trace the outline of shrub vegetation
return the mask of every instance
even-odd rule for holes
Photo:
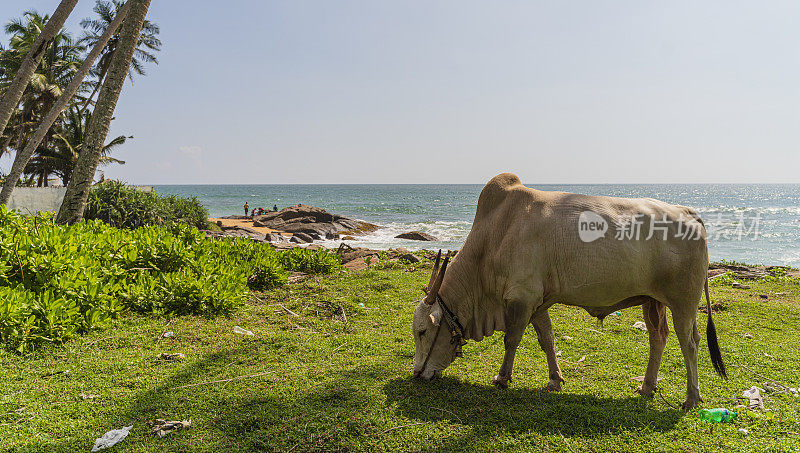
[[[313,251],[308,250],[279,252],[268,245],[245,239],[209,240],[195,228],[177,222],[167,226],[156,225],[131,230],[115,228],[97,220],[87,221],[71,226],[54,225],[50,216],[27,217],[0,208],[0,342],[7,348],[22,352],[39,342],[60,342],[91,329],[106,326],[125,311],[166,315],[197,314],[207,316],[229,313],[248,297],[248,278],[258,273],[258,291],[285,285],[289,271],[328,273],[340,267],[337,258],[325,250]]]
[[[160,195],[154,192],[144,192],[136,188],[117,181],[108,181],[93,188],[90,192],[83,218],[90,220],[101,220],[115,227],[132,229],[144,226],[159,225],[169,225],[175,222],[179,221],[198,228],[205,229],[207,225],[208,212],[194,196],[189,198],[170,195]]]

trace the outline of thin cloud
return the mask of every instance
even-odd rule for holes
[[[194,145],[190,146],[183,146],[179,147],[179,151],[185,155],[194,158],[198,158],[202,155],[203,149],[199,146]]]

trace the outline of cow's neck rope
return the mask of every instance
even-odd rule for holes
[[[443,317],[449,326],[451,334],[451,344],[455,344],[456,352],[456,357],[462,357],[462,347],[466,342],[463,335],[464,330],[458,318],[446,305],[441,296],[437,294],[436,303],[438,303],[441,309],[442,309]],[[442,323],[440,322],[435,335],[425,359],[423,363],[422,370],[426,367],[441,330]]]

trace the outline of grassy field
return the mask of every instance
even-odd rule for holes
[[[584,311],[560,305],[551,310],[565,383],[562,393],[552,394],[542,389],[547,380],[546,363],[531,327],[518,351],[513,384],[505,392],[489,385],[503,355],[502,332],[464,347],[464,359],[457,360],[437,382],[417,382],[411,379],[413,343],[409,327],[415,302],[429,276],[430,263],[353,272],[343,271],[258,295],[228,318],[177,317],[169,320],[155,317],[127,317],[110,328],[22,356],[0,351],[0,450],[5,451],[89,451],[95,439],[108,430],[134,425],[129,437],[110,451],[476,451],[501,450],[568,451],[800,451],[800,397],[785,395],[767,397],[760,418],[744,415],[734,423],[714,425],[698,420],[696,410],[686,413],[676,409],[685,397],[684,365],[676,339],[670,335],[661,370],[660,394],[651,400],[634,394],[634,377],[643,375],[647,358],[647,334],[631,326],[642,317],[640,308],[607,318],[602,331]],[[800,286],[794,281],[779,279],[751,283],[752,290],[733,289],[727,280],[711,286],[723,356],[728,366],[729,380],[715,376],[703,338],[700,355],[700,385],[707,407],[733,407],[742,391],[769,378],[792,387],[800,387],[797,353],[800,340]],[[160,439],[149,433],[146,421],[192,419],[192,427]],[[186,360],[175,362],[156,360],[161,353],[184,352]],[[233,333],[236,324],[254,332],[254,337]],[[700,331],[705,332],[705,316],[699,315]]]

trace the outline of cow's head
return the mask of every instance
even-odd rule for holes
[[[439,270],[441,254],[440,250],[433,269],[429,285],[425,289],[426,294],[419,302],[414,313],[412,326],[415,345],[414,376],[428,380],[440,376],[442,371],[454,360],[458,353],[457,343],[451,342],[452,336],[450,330],[446,325],[442,325],[444,314],[440,305],[437,301],[437,295],[440,288],[448,265],[449,257],[445,259]]]

